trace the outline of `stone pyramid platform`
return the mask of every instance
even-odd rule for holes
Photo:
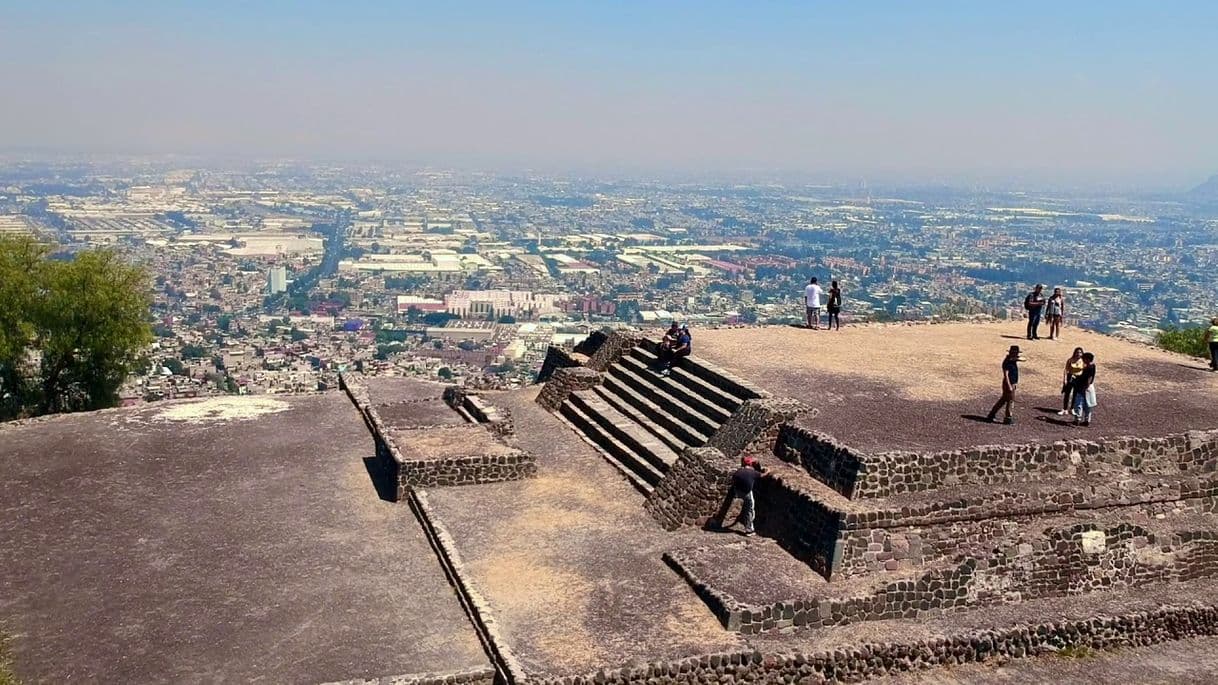
[[[645,509],[667,530],[705,529],[706,544],[684,537],[663,558],[705,602],[727,630],[750,634],[805,634],[869,621],[915,620],[1068,597],[1107,596],[1194,584],[1218,576],[1218,430],[1218,403],[1211,402],[1218,383],[1184,358],[1093,334],[1076,332],[1078,343],[1098,353],[1101,403],[1093,429],[1074,429],[1056,415],[1057,357],[1070,354],[1067,346],[1031,348],[1026,354],[1023,410],[1013,427],[978,422],[993,400],[985,391],[983,355],[996,366],[1009,342],[997,326],[945,325],[872,327],[846,335],[790,329],[704,331],[694,335],[697,355],[680,361],[669,377],[651,371],[655,342],[615,332],[575,355],[556,353],[538,402],[558,415],[646,494]],[[757,537],[723,545],[712,518],[724,498],[730,475],[743,455],[755,456],[770,470],[757,487]],[[866,351],[887,355],[870,374]],[[763,338],[765,349],[749,350]]]

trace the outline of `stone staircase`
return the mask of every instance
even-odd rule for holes
[[[559,414],[572,424],[585,439],[599,449],[641,491],[648,494],[660,482],[683,449],[704,445],[721,425],[747,400],[759,397],[757,392],[691,356],[680,360],[667,377],[653,370],[657,361],[655,343],[645,341],[629,350],[607,368],[601,383],[591,388],[573,391],[559,408]]]

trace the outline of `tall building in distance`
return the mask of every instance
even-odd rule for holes
[[[287,291],[287,272],[285,267],[281,266],[273,266],[268,271],[268,294],[273,295]]]

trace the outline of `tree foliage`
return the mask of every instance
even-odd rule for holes
[[[1192,356],[1203,357],[1209,357],[1208,344],[1204,341],[1205,329],[1201,327],[1190,327],[1188,328],[1170,328],[1159,333],[1156,338],[1156,344],[1163,349]]]
[[[80,253],[70,260],[49,259],[49,247],[28,237],[0,238],[0,330],[0,418],[102,408],[117,404],[118,390],[153,337],[148,322],[152,290],[145,270],[128,264],[112,250],[93,250]]]

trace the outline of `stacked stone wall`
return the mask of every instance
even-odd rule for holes
[[[969,484],[992,484],[1017,480],[1052,480],[1084,470],[1092,463],[1116,464],[1138,472],[1162,474],[1215,471],[1218,466],[1218,431],[1194,431],[1155,438],[1119,437],[1095,441],[1079,440],[1062,441],[1048,444],[994,445],[924,454],[889,452],[865,456],[855,492],[855,497],[876,497]]]
[[[536,460],[532,454],[519,452],[506,455],[475,455],[437,459],[413,460],[406,459],[397,463],[399,498],[409,489],[415,487],[455,486],[491,483],[536,477]]]
[[[958,556],[950,565],[925,571],[921,575],[884,582],[871,591],[847,597],[825,597],[777,602],[761,606],[741,603],[730,596],[730,589],[718,588],[698,577],[697,566],[680,553],[669,553],[664,559],[686,580],[728,630],[750,633],[797,628],[821,628],[871,620],[916,619],[961,609],[1144,586],[1218,576],[1218,535],[1210,531],[1186,531],[1163,537],[1131,524],[1118,524],[1106,529],[1088,523],[1012,541],[979,557]]]
[[[922,526],[910,525],[886,528],[843,529],[838,535],[833,573],[835,578],[859,576],[877,572],[921,567],[960,556],[983,558],[996,547],[1017,540],[1028,531],[1036,530],[1042,517],[1037,515],[995,516]],[[1218,497],[1211,495],[1114,507],[1109,515],[1148,520],[1172,520],[1182,515],[1218,513]],[[1098,515],[1102,510],[1092,510]]]
[[[396,501],[404,500],[413,487],[453,486],[498,482],[535,477],[537,469],[535,455],[513,448],[498,454],[474,454],[438,459],[418,459],[406,456],[393,439],[393,429],[385,425],[374,405],[370,403],[365,386],[354,378],[343,375],[340,379],[340,385],[361,413],[374,439],[377,477],[393,486],[392,498]],[[463,391],[446,391],[442,400],[450,404],[465,398]],[[500,431],[490,430],[501,441],[511,435]],[[424,398],[413,402],[435,401],[441,398]],[[430,426],[418,426],[424,430]],[[488,428],[496,424],[485,424]],[[510,419],[506,425],[510,428]]]
[[[640,344],[643,339],[640,334],[621,331],[614,331],[608,335],[595,351],[590,355],[586,367],[601,372],[605,372],[632,348]]]
[[[802,684],[837,682],[852,682],[914,670],[995,660],[1000,662],[1069,648],[1102,650],[1154,644],[1190,637],[1218,634],[1218,606],[1208,603],[1185,606],[1167,606],[1155,610],[1077,620],[1027,624],[916,641],[872,643],[809,653],[745,651],[717,653],[599,671],[577,676],[530,679],[539,685],[613,685],[638,684],[661,685],[732,684],[746,682],[798,682]]]
[[[549,381],[555,372],[560,369],[581,366],[580,362],[572,352],[557,346],[551,345],[547,350],[543,363],[535,379],[535,383],[543,383]]]
[[[1046,493],[1045,488],[996,490],[969,493],[947,498],[929,498],[889,509],[849,513],[843,521],[846,529],[863,529],[942,524],[963,521],[976,521],[991,518],[1054,514],[1207,498],[1218,496],[1218,473],[1170,479],[1121,479],[1114,473],[1112,482],[1092,483],[1085,489],[1064,487],[1058,492]]]
[[[930,453],[895,451],[870,454],[849,448],[826,435],[805,427],[788,424],[782,427],[775,441],[774,453],[784,461],[800,464],[812,475],[848,498],[879,498],[906,493],[966,485],[1055,480],[1085,472],[1095,464],[1118,465],[1137,473],[1171,474],[1218,471],[1218,431],[1194,431],[1155,438],[1119,437],[1095,441],[1073,440],[1042,444],[992,445]]]
[[[758,505],[755,525],[759,535],[773,539],[793,556],[807,564],[815,571],[828,579],[831,575],[837,550],[836,545],[845,515],[831,508],[811,495],[791,486],[780,476],[758,479],[755,490]]]
[[[801,426],[786,424],[779,430],[774,443],[774,454],[784,461],[799,465],[824,484],[848,498],[856,497],[855,489],[863,466],[858,452],[844,445],[827,435]]]
[[[705,446],[686,449],[680,454],[663,480],[657,485],[644,503],[644,507],[665,529],[674,530],[684,525],[702,526],[714,515],[722,503],[736,462],[714,447]]]
[[[588,389],[600,384],[602,380],[602,375],[599,371],[586,367],[570,367],[556,370],[551,378],[546,383],[538,395],[536,401],[550,412],[557,411],[570,394],[575,391]]]
[[[814,417],[816,412],[797,400],[787,398],[765,397],[746,400],[710,437],[707,444],[718,449],[726,455],[732,457],[744,454],[761,455],[774,453],[778,442],[781,428],[783,424],[802,416]]]
[[[477,393],[460,386],[449,386],[444,391],[443,400],[455,410],[459,408],[463,410],[476,422],[485,425],[488,430],[495,434],[505,437],[515,436],[515,429],[511,414],[506,408],[496,406],[487,401]]]

